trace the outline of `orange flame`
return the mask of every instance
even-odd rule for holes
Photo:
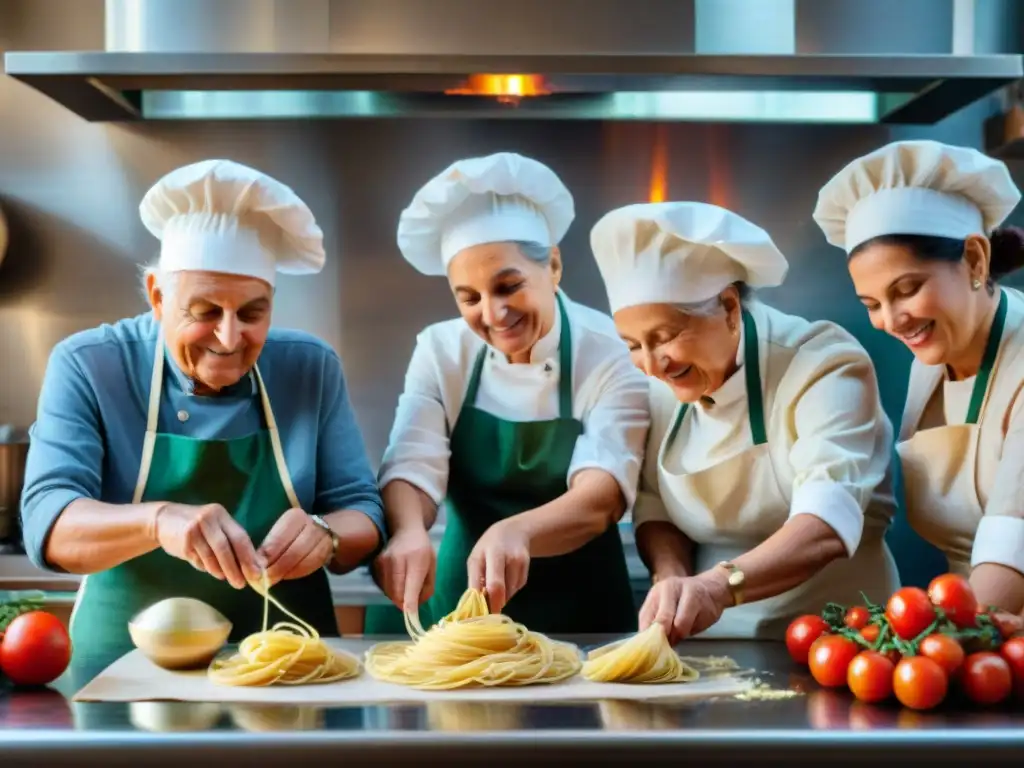
[[[517,103],[521,98],[550,94],[543,77],[538,75],[518,74],[501,75],[493,74],[475,74],[470,76],[463,85],[445,91],[446,95],[496,96],[499,101]]]
[[[651,203],[665,202],[668,198],[668,152],[667,125],[659,124],[654,127],[655,132],[652,150],[651,173],[648,196]]]

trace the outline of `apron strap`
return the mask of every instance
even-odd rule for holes
[[[159,325],[148,406],[147,424],[138,476],[133,497],[133,504],[140,503],[144,495],[153,456],[157,434],[159,412],[162,390],[165,354],[163,328]],[[268,395],[258,365],[254,365],[254,371],[260,394],[264,416],[269,432],[272,449],[282,484],[290,503],[296,508],[300,506],[285,459],[278,429]]]
[[[560,373],[559,388],[559,412],[560,418],[572,418],[572,346],[571,331],[568,317],[561,294],[556,292],[556,299],[560,315],[561,326],[559,344]],[[480,350],[475,360],[474,365],[466,391],[465,402],[470,405],[475,404],[488,348],[485,344]]]
[[[559,387],[559,398],[560,418],[565,419],[572,418],[572,383],[572,341],[570,324],[561,293],[557,292],[556,298],[560,315],[561,325],[559,345],[560,374]]]
[[[755,446],[767,443],[767,439],[760,372],[758,337],[755,321],[747,310],[743,308],[742,317],[744,332],[744,360],[748,407],[748,419],[753,442]],[[680,428],[689,406],[689,403],[681,403],[675,421],[664,444],[665,451],[672,444]]]
[[[1007,294],[1000,288],[1000,299],[990,332],[987,341],[981,365],[973,388],[965,424],[976,424],[979,420],[982,407],[987,394],[988,384],[997,358],[1004,329],[1007,311]]]

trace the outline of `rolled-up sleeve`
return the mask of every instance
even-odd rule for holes
[[[789,454],[794,473],[790,517],[809,513],[826,522],[842,541],[849,556],[856,552],[863,532],[865,511],[874,491],[885,479],[890,457],[889,447],[892,437],[892,427],[881,405],[874,368],[866,352],[853,343],[837,342],[827,348],[814,348],[799,352],[786,378],[803,380],[792,406],[793,427],[797,435]]]
[[[625,500],[627,513],[633,509],[636,499],[638,482],[650,420],[646,378],[632,363],[627,355],[615,355],[598,375],[596,402],[583,417],[583,432],[577,440],[568,472],[567,482],[571,483],[576,474],[587,469],[600,469],[611,475],[617,482]]]
[[[336,355],[329,355],[325,366],[317,454],[316,494],[314,504],[314,512],[321,515],[343,510],[354,510],[366,514],[378,529],[383,540],[386,533],[382,503],[376,481],[365,450],[365,444],[351,405],[341,361]]]
[[[55,571],[61,570],[45,562],[45,551],[52,527],[65,508],[78,498],[99,499],[101,494],[104,445],[98,403],[90,382],[70,348],[62,342],[53,349],[48,362],[38,402],[36,420],[29,431],[30,438],[21,503],[21,522],[26,553],[35,566]]]
[[[971,564],[972,568],[982,564],[998,564],[1024,574],[1024,417],[1018,413],[1009,424],[991,493],[976,532],[972,550]]]
[[[419,334],[406,374],[403,391],[400,396],[394,421],[379,473],[379,483],[382,488],[392,481],[403,480],[423,491],[438,505],[442,502],[447,492],[450,453],[448,420],[442,397],[442,384],[443,376],[434,348],[435,341],[429,332]]]

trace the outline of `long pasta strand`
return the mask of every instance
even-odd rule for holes
[[[428,630],[423,629],[416,610],[405,612],[405,625],[412,641],[383,642],[371,647],[365,654],[365,668],[376,679],[424,690],[447,690],[468,687],[518,686],[559,682],[577,674],[583,665],[576,646],[550,639],[501,614],[490,614],[483,591],[471,589],[465,592],[452,612]]]
[[[232,686],[296,685],[334,682],[358,676],[361,662],[352,655],[331,649],[320,638],[315,628],[289,611],[270,594],[265,571],[258,587],[252,587],[264,597],[262,630],[243,639],[236,653],[225,659],[215,659],[208,669],[208,676],[215,683]],[[269,628],[269,607],[271,603],[293,621],[277,622]]]
[[[700,678],[699,672],[687,664],[678,656],[669,643],[663,627],[656,623],[645,630],[627,639],[598,648],[589,653],[581,671],[582,677],[595,682],[642,683],[657,684],[690,682]]]

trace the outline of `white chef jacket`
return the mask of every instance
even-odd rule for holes
[[[890,474],[893,428],[883,408],[872,361],[858,341],[839,325],[824,321],[810,322],[755,301],[748,307],[757,328],[768,449],[779,488],[789,501],[789,517],[804,513],[818,516],[834,529],[851,557],[856,551],[866,525],[887,527],[895,511]],[[662,459],[671,473],[695,473],[734,457],[752,447],[741,341],[738,356],[741,366],[711,397],[713,403],[697,401]],[[679,402],[666,384],[652,379],[650,393],[652,418],[639,496],[632,516],[637,527],[649,521],[670,521],[697,544],[723,543],[695,533],[682,509],[673,516],[660,498],[658,456],[672,425]]]
[[[634,504],[649,421],[647,377],[635,367],[609,316],[574,302],[561,292],[571,327],[572,353],[572,415],[583,423],[583,432],[577,440],[567,477],[568,484],[576,473],[589,468],[603,469],[616,479],[627,503],[627,514]],[[449,468],[449,439],[463,404],[474,361],[485,343],[461,317],[430,325],[418,335],[378,478],[381,487],[399,478],[421,489],[438,505],[446,497]],[[559,414],[559,344],[562,318],[556,308],[552,329],[535,343],[529,364],[510,364],[502,353],[490,348],[482,371],[476,407],[500,418],[519,422],[555,419]]]

